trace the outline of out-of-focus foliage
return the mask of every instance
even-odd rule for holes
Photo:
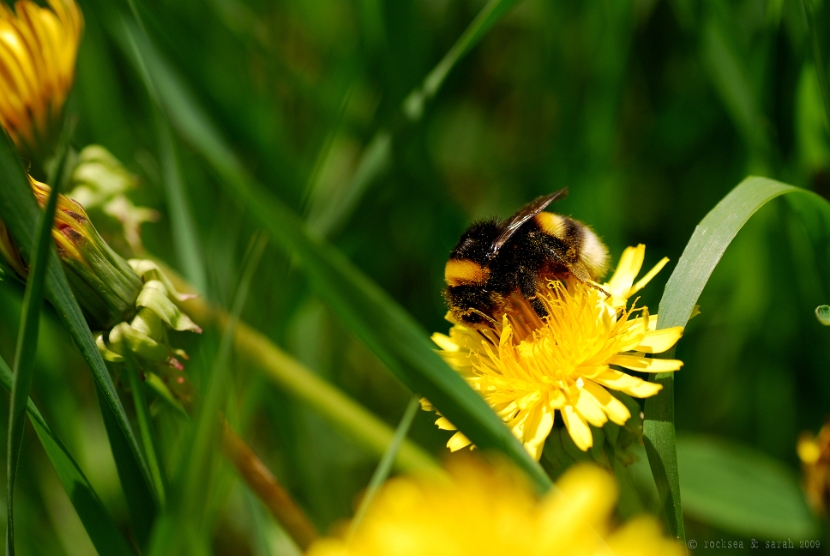
[[[647,268],[665,255],[676,261],[701,218],[750,172],[830,195],[830,139],[801,2],[744,0],[739,2],[525,0],[518,3],[450,73],[443,87],[417,122],[406,119],[401,103],[437,63],[484,5],[480,0],[280,0],[134,0],[149,35],[192,90],[255,177],[312,224],[325,221],[327,199],[339,199],[357,183],[361,193],[334,225],[316,227],[429,330],[447,330],[441,292],[445,257],[472,219],[508,214],[533,197],[568,185],[571,195],[554,208],[590,224],[608,244],[615,259],[626,245],[648,244]],[[677,429],[747,445],[783,464],[782,475],[798,473],[795,441],[801,429],[817,430],[830,410],[830,338],[812,312],[830,299],[830,277],[818,275],[806,231],[783,202],[763,208],[730,246],[699,301],[701,314],[690,322],[675,355],[686,363],[675,380]],[[79,118],[73,141],[79,146],[99,142],[141,179],[135,203],[161,211],[161,221],[143,226],[147,251],[187,271],[174,244],[163,162],[150,98],[131,61],[119,14],[130,14],[128,2],[80,1],[86,24],[69,111]],[[227,404],[230,416],[322,531],[349,515],[377,460],[235,357]],[[312,292],[289,258],[269,246],[258,266],[242,317],[392,425],[401,417],[410,395]],[[55,433],[65,443],[116,520],[129,521],[88,371],[53,314],[42,323],[32,395]],[[255,225],[225,194],[208,166],[182,141],[174,137],[185,195],[195,222],[210,300],[229,309],[236,292],[242,262]],[[91,554],[91,545],[30,429],[23,447],[17,489],[17,537],[20,554]],[[286,541],[257,501],[219,464],[205,495],[215,554],[281,554]],[[7,281],[0,283],[0,355],[12,361],[23,290]],[[208,328],[203,338],[176,338],[192,357],[186,367],[198,386],[213,367],[221,334]],[[177,449],[184,423],[158,403],[161,451],[170,470],[180,468],[188,456]],[[441,455],[448,435],[434,428],[432,414],[418,414],[410,437]],[[689,509],[686,537],[698,540],[741,537]],[[825,2],[812,2],[825,64],[830,58],[830,10]],[[657,307],[663,274],[644,294],[643,304]],[[624,486],[622,500],[643,507]],[[723,482],[741,496],[740,483]]]

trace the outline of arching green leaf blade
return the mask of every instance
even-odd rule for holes
[[[784,194],[795,193],[790,203],[804,222],[808,232],[825,259],[829,255],[827,238],[830,231],[830,203],[814,193],[769,179],[760,177],[748,177],[727,195],[697,226],[667,284],[659,309],[658,328],[685,326],[708,280],[730,243],[750,217],[768,202]],[[674,422],[673,374],[657,374],[654,379],[665,387],[658,395],[647,400],[645,406],[644,437],[649,461],[666,513],[671,531],[680,538],[684,538],[680,482],[678,470]],[[820,261],[826,269],[827,261]]]
[[[118,529],[87,478],[62,443],[53,433],[33,401],[28,398],[26,409],[39,439],[56,473],[93,544],[101,556],[131,556],[135,553]],[[7,391],[11,391],[13,373],[4,360],[0,357],[0,384]]]
[[[25,410],[36,358],[40,314],[43,300],[43,290],[47,259],[51,249],[51,229],[58,197],[58,190],[56,187],[51,193],[38,227],[38,234],[26,286],[22,310],[21,323],[14,363],[14,374],[12,382],[7,443],[7,517],[6,550],[9,555],[15,555],[14,532],[14,494],[18,462],[23,439]]]

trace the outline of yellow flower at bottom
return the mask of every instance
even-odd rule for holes
[[[615,530],[610,527],[611,516],[617,496],[617,488],[612,476],[593,465],[581,465],[569,470],[546,497],[538,499],[521,477],[504,468],[494,469],[468,459],[450,467],[452,482],[433,482],[411,478],[399,478],[389,481],[378,494],[350,539],[323,539],[311,547],[306,556],[422,556],[557,555],[670,556],[684,554],[679,544],[663,536],[658,523],[651,517],[636,518]]]
[[[802,485],[810,505],[814,512],[820,515],[825,515],[830,504],[830,418],[815,437],[808,431],[803,432],[799,437],[797,445],[797,453],[802,464]]]
[[[28,0],[23,0],[16,3],[14,12],[0,1],[0,90],[0,122],[20,149],[31,153],[44,151],[53,135],[74,76],[74,67],[83,24],[81,13],[73,0],[48,0],[51,11]]]
[[[655,330],[656,316],[650,316],[646,308],[627,307],[629,298],[646,284],[667,261],[662,261],[640,281],[634,282],[643,262],[644,246],[626,249],[613,277],[600,287],[570,279],[565,282],[551,281],[537,296],[549,314],[541,319],[523,299],[517,299],[498,325],[474,328],[455,323],[448,335],[434,334],[433,339],[441,349],[440,354],[488,402],[535,459],[539,460],[546,439],[553,427],[555,412],[559,411],[573,441],[583,451],[594,445],[590,425],[601,428],[608,420],[622,426],[631,416],[628,408],[607,390],[614,390],[639,398],[654,396],[662,386],[625,373],[620,368],[642,372],[668,372],[678,370],[683,364],[678,360],[649,358],[647,354],[662,353],[672,347],[682,335],[682,327]],[[458,431],[447,444],[454,451],[469,445],[471,441]],[[440,429],[456,430],[443,416],[437,422]],[[425,400],[424,409],[432,409]]]

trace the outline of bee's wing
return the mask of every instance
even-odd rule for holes
[[[510,218],[501,223],[501,231],[488,250],[487,255],[487,259],[489,260],[496,256],[499,250],[522,225],[537,214],[543,210],[552,202],[566,196],[568,192],[567,188],[565,188],[546,196],[542,196],[532,201],[523,207]]]

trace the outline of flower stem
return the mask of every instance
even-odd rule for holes
[[[318,536],[317,530],[304,513],[296,504],[288,493],[243,439],[239,437],[226,421],[223,426],[222,452],[231,461],[246,483],[265,505],[276,519],[304,552]]]

